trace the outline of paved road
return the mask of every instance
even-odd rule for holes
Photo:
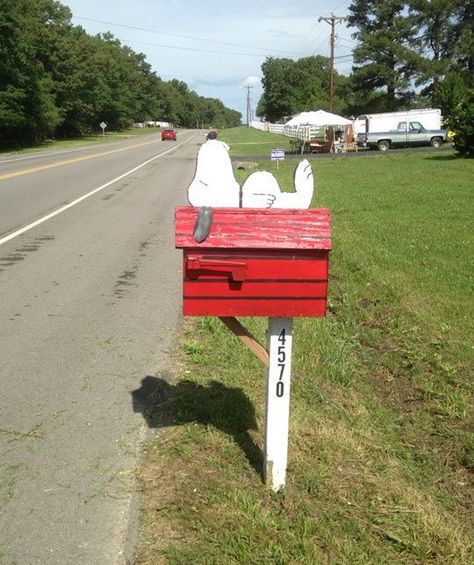
[[[180,133],[177,143],[160,141],[158,135],[71,152],[56,152],[23,158],[0,156],[0,564],[114,564],[127,562],[133,549],[137,513],[134,476],[139,442],[146,432],[142,415],[133,411],[131,393],[146,375],[165,376],[171,364],[170,354],[180,318],[180,254],[173,249],[173,218],[175,205],[186,203],[185,190],[193,175],[196,154],[202,135],[189,131]]]

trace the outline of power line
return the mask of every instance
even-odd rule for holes
[[[124,43],[151,46],[155,47],[175,49],[193,52],[203,53],[207,53],[220,56],[227,55],[237,55],[241,56],[258,57],[263,57],[263,54],[253,53],[247,53],[227,51],[220,51],[185,47],[166,44],[159,44],[128,39],[122,38],[117,37],[118,40]]]
[[[225,42],[204,38],[202,38],[174,33],[159,31],[160,30],[146,28],[113,22],[105,21],[97,19],[78,16],[74,16],[75,19],[98,23],[140,31],[150,33],[191,40],[235,47],[240,47],[261,50],[268,52],[282,53],[289,55],[291,52],[277,49],[271,49],[264,47],[253,46],[240,44],[237,43]]]
[[[313,51],[314,52],[318,51],[323,45],[327,43],[327,38],[325,37],[322,42],[318,43],[318,44],[315,48],[313,43],[313,46],[311,48]]]
[[[292,53],[292,57],[297,54],[298,50],[301,54],[301,49],[304,44],[307,40],[311,33],[315,30],[317,26],[313,25],[312,26],[309,30],[304,38],[300,43],[298,47],[294,49]]]
[[[348,43],[356,45],[358,45],[358,42],[342,37],[338,37],[338,41],[342,41]]]

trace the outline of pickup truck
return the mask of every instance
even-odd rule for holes
[[[374,132],[362,133],[357,136],[357,145],[372,148],[376,148],[381,151],[386,151],[392,147],[401,146],[409,146],[430,145],[435,148],[440,147],[442,143],[447,141],[447,129],[428,130],[424,128],[420,122],[415,121],[405,122],[398,122],[397,129],[385,132]]]

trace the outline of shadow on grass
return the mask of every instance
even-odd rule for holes
[[[426,160],[439,161],[451,161],[463,159],[465,158],[464,156],[456,154],[451,154],[449,155],[438,155],[430,156],[425,158]]]
[[[146,376],[141,382],[141,386],[132,392],[132,402],[134,412],[141,413],[150,428],[160,428],[197,422],[205,426],[211,426],[232,437],[236,444],[241,448],[250,464],[262,478],[263,468],[263,453],[260,447],[255,443],[250,435],[248,430],[257,430],[257,425],[254,407],[245,393],[240,389],[226,386],[217,381],[211,381],[204,386],[189,380],[182,380],[175,384],[171,384],[164,379],[151,376]]]

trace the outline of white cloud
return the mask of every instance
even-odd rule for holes
[[[242,86],[245,87],[253,87],[261,84],[261,80],[260,78],[256,76],[250,75],[243,81]]]

